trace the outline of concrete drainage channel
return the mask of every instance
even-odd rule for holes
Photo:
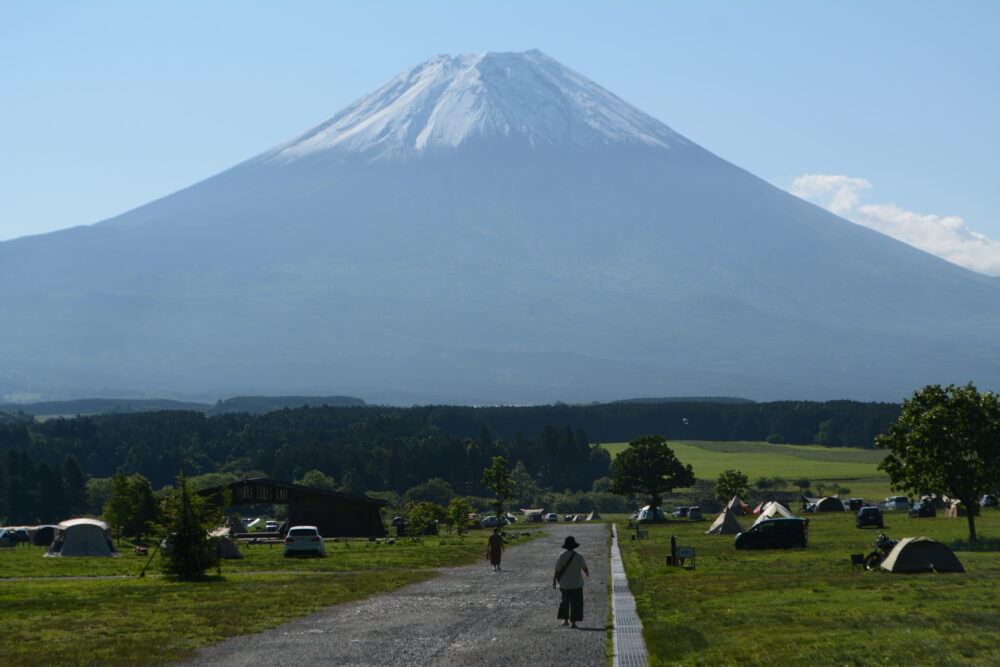
[[[629,589],[627,579],[618,545],[618,534],[616,524],[612,523],[613,538],[611,556],[612,604],[613,626],[613,663],[615,667],[644,667],[648,661],[648,655],[642,635],[642,624],[636,612],[635,600]]]

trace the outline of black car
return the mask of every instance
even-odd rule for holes
[[[926,501],[921,501],[914,504],[909,511],[909,517],[914,518],[932,518],[936,516],[936,511],[930,502]]]
[[[808,519],[796,518],[780,518],[761,521],[746,531],[735,536],[735,548],[740,550],[751,549],[762,549],[806,547],[808,539]]]
[[[863,507],[857,511],[855,521],[857,528],[862,528],[868,526],[873,526],[879,528],[884,528],[884,524],[882,512],[878,507],[872,506]]]

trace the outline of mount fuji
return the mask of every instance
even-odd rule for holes
[[[3,334],[0,338],[0,396],[76,397],[101,395],[348,394],[383,403],[454,402],[467,404],[605,400],[637,396],[724,395],[754,398],[898,400],[923,384],[974,381],[987,388],[1000,389],[1000,282],[954,265],[804,202],[716,156],[601,87],[538,51],[435,58],[418,65],[301,135],[205,181],[98,224],[0,243],[0,284],[4,285]]]

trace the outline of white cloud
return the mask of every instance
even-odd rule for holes
[[[790,190],[792,194],[817,204],[851,221],[868,227],[969,269],[993,276],[1000,276],[1000,243],[969,229],[961,218],[954,216],[940,216],[909,211],[894,204],[861,204],[861,194],[874,186],[866,179],[840,175],[806,174],[795,179]]]

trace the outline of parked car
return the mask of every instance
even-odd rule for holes
[[[857,529],[868,526],[873,526],[881,529],[884,528],[884,520],[882,512],[878,507],[872,506],[867,506],[857,510],[855,521]]]
[[[857,512],[863,507],[868,505],[863,498],[850,498],[844,501],[845,509],[847,511]]]
[[[690,506],[688,513],[688,518],[691,520],[701,520],[703,515],[699,506]]]
[[[284,542],[284,557],[303,555],[313,555],[319,557],[325,557],[325,547],[321,536],[316,526],[293,526],[289,530]]]
[[[508,521],[506,517],[499,517],[492,515],[493,516],[488,516],[482,520],[483,526],[487,528],[502,527],[507,525]]]
[[[559,518],[557,514],[553,513],[548,513],[544,515],[544,521],[549,522],[558,522]]]
[[[894,496],[886,498],[884,502],[885,510],[888,511],[907,511],[909,508],[909,499],[905,496]]]
[[[688,516],[690,507],[683,506],[675,509],[670,515],[674,518],[684,518]]]
[[[264,532],[278,532],[279,525],[278,525],[277,521],[273,520],[269,520],[265,522]]]
[[[982,496],[980,503],[980,507],[997,507],[999,503],[996,495],[987,494]]]
[[[936,511],[931,503],[927,501],[922,501],[915,503],[909,511],[909,517],[914,518],[932,518],[936,516]]]
[[[808,519],[798,518],[780,518],[761,521],[747,530],[736,535],[734,543],[736,549],[744,550],[749,549],[762,549],[806,547],[808,542]]]

